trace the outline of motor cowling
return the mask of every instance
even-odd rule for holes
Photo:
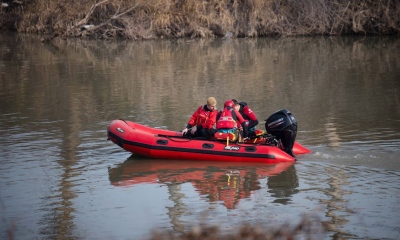
[[[283,109],[274,113],[269,117],[265,121],[265,128],[267,132],[272,135],[278,140],[280,141],[283,146],[281,146],[284,151],[290,155],[294,157],[292,149],[295,142],[296,137],[297,133],[297,121],[289,110]]]

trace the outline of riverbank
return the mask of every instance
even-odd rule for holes
[[[148,39],[194,37],[208,38],[217,37],[307,36],[314,35],[343,35],[347,34],[382,35],[400,35],[400,2],[389,0],[374,1],[308,0],[291,1],[281,0],[270,1],[260,0],[237,1],[233,0],[209,0],[205,1],[189,0],[129,0],[125,1],[109,0],[73,0],[69,1],[9,0],[3,0],[0,9],[0,30],[43,34],[49,40],[58,36],[68,38],[112,39],[116,38],[125,39]]]

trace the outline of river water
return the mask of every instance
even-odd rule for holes
[[[315,233],[316,239],[400,239],[400,39],[395,37],[319,37],[311,38],[219,39],[205,40],[191,39],[125,42],[67,40],[57,39],[48,44],[41,43],[39,36],[2,34],[0,41],[0,238],[29,239],[149,239],[152,231],[171,231],[177,234],[185,232],[200,224],[218,226],[223,233],[232,233],[245,224],[256,225],[274,229],[286,224],[292,227],[307,219],[323,222],[328,232]],[[247,102],[261,120],[258,128],[264,129],[264,119],[277,110],[285,108],[291,110],[299,125],[297,141],[312,150],[311,154],[299,156],[295,164],[252,164],[158,160],[143,159],[130,154],[107,140],[106,128],[113,119],[125,119],[151,126],[174,130],[182,129],[195,109],[210,96],[216,97],[220,108],[225,100],[232,98]]]

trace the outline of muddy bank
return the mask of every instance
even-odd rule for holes
[[[195,37],[209,38],[216,37],[304,36],[311,35],[334,35],[357,34],[371,35],[375,34],[384,35],[400,35],[400,1],[388,0],[298,0],[294,1],[288,0],[192,0],[75,0],[53,1],[27,0],[2,0],[0,11],[0,31],[13,31],[43,34],[49,40],[58,36],[67,38],[72,37],[100,39],[145,39]]]

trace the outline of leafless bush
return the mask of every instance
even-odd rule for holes
[[[319,217],[304,216],[298,224],[294,226],[291,226],[284,224],[279,227],[273,228],[264,227],[260,225],[252,226],[248,224],[244,224],[236,230],[228,233],[223,233],[219,227],[215,226],[199,225],[194,227],[189,231],[179,234],[167,231],[154,231],[150,239],[153,240],[157,240],[161,239],[166,240],[172,240],[176,239],[181,240],[190,240],[194,239],[203,240],[214,240],[218,239],[221,240],[225,239],[234,240],[241,240],[243,239],[250,240],[288,239],[296,239],[302,237],[308,239],[323,239],[323,235],[327,232],[328,228],[326,223],[320,221]]]

